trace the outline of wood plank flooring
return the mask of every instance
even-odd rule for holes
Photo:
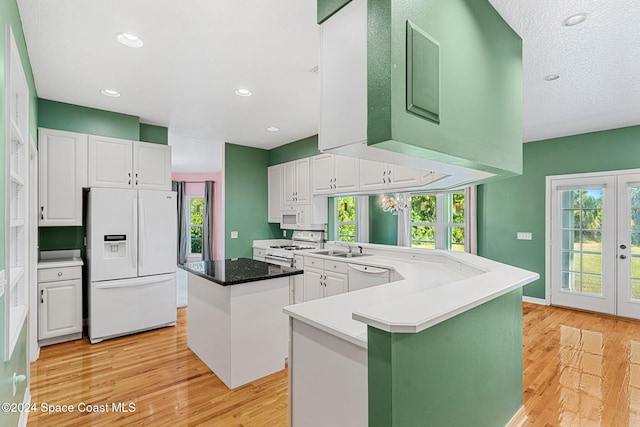
[[[31,365],[32,403],[55,405],[108,405],[110,412],[98,413],[81,412],[48,414],[38,411],[30,414],[27,426],[234,426],[271,427],[286,426],[288,421],[288,391],[286,370],[232,391],[228,390],[188,348],[186,341],[186,309],[178,309],[178,326],[111,340],[91,346],[86,339],[42,348],[39,360]],[[524,402],[528,418],[527,426],[602,426],[609,427],[640,426],[640,322],[626,319],[524,303],[523,307],[524,317]],[[111,403],[135,404],[135,412],[113,412]]]

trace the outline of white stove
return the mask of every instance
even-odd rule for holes
[[[265,254],[265,261],[271,263],[284,266],[293,266],[293,262],[295,253],[300,251],[320,249],[323,248],[324,242],[324,232],[320,231],[304,231],[294,231],[291,243],[282,245],[273,245],[266,249]]]

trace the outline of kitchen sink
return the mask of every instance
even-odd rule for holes
[[[346,251],[330,250],[326,250],[328,251],[323,251],[315,252],[315,254],[346,258],[352,258],[365,256],[369,256],[371,254],[359,253],[353,253],[355,252],[350,253]]]

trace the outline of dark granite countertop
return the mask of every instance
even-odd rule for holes
[[[232,259],[192,262],[177,266],[186,271],[197,275],[223,286],[233,285],[256,281],[265,280],[301,274],[303,274],[303,270],[296,269],[272,264],[247,258],[236,258]]]

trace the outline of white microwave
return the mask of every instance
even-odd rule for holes
[[[326,223],[326,215],[317,215],[314,211],[313,213],[312,205],[308,205],[290,205],[282,207],[280,219],[280,229],[301,230],[323,230]]]

